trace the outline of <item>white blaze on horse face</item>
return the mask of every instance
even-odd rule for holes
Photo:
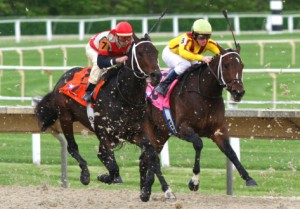
[[[235,58],[239,64],[240,62],[241,64],[241,61],[239,57],[235,57]],[[239,73],[238,71],[235,77],[237,78],[235,79],[240,79]],[[241,75],[241,81],[243,79]]]

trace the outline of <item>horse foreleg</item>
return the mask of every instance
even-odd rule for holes
[[[257,186],[257,184],[255,180],[250,177],[248,173],[239,160],[235,152],[231,146],[229,142],[229,138],[223,135],[216,135],[213,139],[219,148],[227,157],[235,166],[238,171],[240,175],[246,182],[246,186]]]
[[[164,144],[167,140],[169,138],[166,138],[162,137],[162,134],[158,134],[156,131],[154,134],[154,127],[148,119],[144,124],[144,130],[147,137],[150,141],[151,143],[154,147],[157,153],[160,153],[162,149]],[[161,185],[162,190],[164,193],[166,199],[176,199],[176,198],[171,188],[167,183],[161,171],[160,165],[155,169],[155,173]],[[157,154],[157,162],[160,162],[159,157]],[[160,138],[157,138],[157,135],[160,135]],[[139,141],[139,139],[135,139],[135,141]],[[143,173],[143,171],[140,171],[140,173]],[[143,180],[140,181],[143,182]],[[144,167],[146,166],[141,166]]]
[[[79,152],[78,146],[75,140],[73,130],[73,124],[65,121],[60,121],[61,124],[63,124],[61,127],[68,144],[67,149],[70,155],[75,159],[76,159],[79,164],[79,166],[81,169],[80,182],[85,185],[88,185],[90,182],[90,173],[88,169],[87,163],[81,156]]]
[[[140,199],[145,202],[149,201],[151,193],[151,189],[154,182],[154,175],[158,168],[160,169],[160,165],[159,163],[157,154],[154,148],[150,142],[144,138],[143,137],[142,147],[141,145],[142,151],[140,157],[140,189],[141,187]]]
[[[115,159],[113,148],[109,146],[101,140],[101,141],[99,144],[99,151],[97,155],[100,160],[104,165],[107,169],[109,173],[107,174],[98,175],[97,178],[100,181],[106,184],[110,184],[112,183],[117,184],[121,184],[123,183],[121,177],[119,173],[119,168]]]
[[[155,169],[155,173],[160,183],[166,199],[176,199],[176,197],[171,188],[166,181],[162,173],[160,167],[157,171],[157,169]]]
[[[198,191],[200,182],[199,178],[200,172],[200,158],[201,152],[203,148],[203,144],[202,139],[197,135],[199,134],[195,133],[193,129],[189,127],[185,127],[181,129],[180,130],[180,135],[179,137],[184,140],[193,144],[193,146],[195,153],[195,157],[193,169],[194,176],[192,178],[189,182],[188,186],[191,191]],[[182,127],[184,126],[183,124]]]

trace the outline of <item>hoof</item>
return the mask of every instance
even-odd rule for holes
[[[97,179],[103,183],[108,184],[122,184],[123,182],[121,177],[120,176],[118,177],[113,178],[115,179],[110,179],[112,178],[108,175],[110,174],[105,174],[97,176]]]
[[[199,184],[195,185],[193,181],[191,180],[190,179],[188,186],[191,191],[198,191],[199,187]]]
[[[98,174],[97,179],[103,183],[107,184],[111,184],[112,182],[111,178],[110,178],[109,174],[101,174],[103,175],[99,175]]]
[[[246,186],[251,187],[253,187],[258,186],[258,185],[255,180],[251,179],[247,181],[246,182]]]
[[[150,198],[151,192],[151,190],[147,190],[144,186],[141,191],[140,198],[143,202],[148,202]]]
[[[121,176],[114,178],[112,183],[115,184],[122,184],[123,182]]]
[[[80,176],[80,182],[84,185],[88,185],[90,182],[90,174],[88,173],[84,173],[82,172]]]
[[[173,192],[171,188],[168,188],[165,192],[164,194],[166,199],[170,200],[173,199],[171,200],[176,200],[176,197]]]

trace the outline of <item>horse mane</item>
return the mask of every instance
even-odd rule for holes
[[[117,65],[117,66],[112,68],[106,72],[103,76],[104,80],[106,81],[110,79],[112,77],[116,76],[119,71],[124,65],[122,63],[121,65]]]
[[[188,68],[183,74],[178,77],[178,80],[182,81],[180,88],[180,92],[179,90],[178,95],[180,95],[184,86],[187,81],[186,81],[189,77],[191,73],[195,72],[199,72],[199,75],[197,76],[201,76],[201,74],[203,71],[203,70],[207,64],[205,63],[198,63],[200,64],[195,64]]]

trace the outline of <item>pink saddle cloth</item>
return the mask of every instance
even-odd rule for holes
[[[170,101],[170,95],[175,85],[176,85],[178,81],[179,80],[175,79],[170,86],[170,87],[165,97],[164,97],[160,94],[159,94],[155,91],[155,87],[153,87],[149,82],[146,89],[146,96],[151,99],[153,105],[162,111],[165,108],[170,108],[170,104],[169,99]],[[168,70],[164,70],[163,69],[162,74],[163,75],[161,79],[162,81],[167,74],[168,74]]]

